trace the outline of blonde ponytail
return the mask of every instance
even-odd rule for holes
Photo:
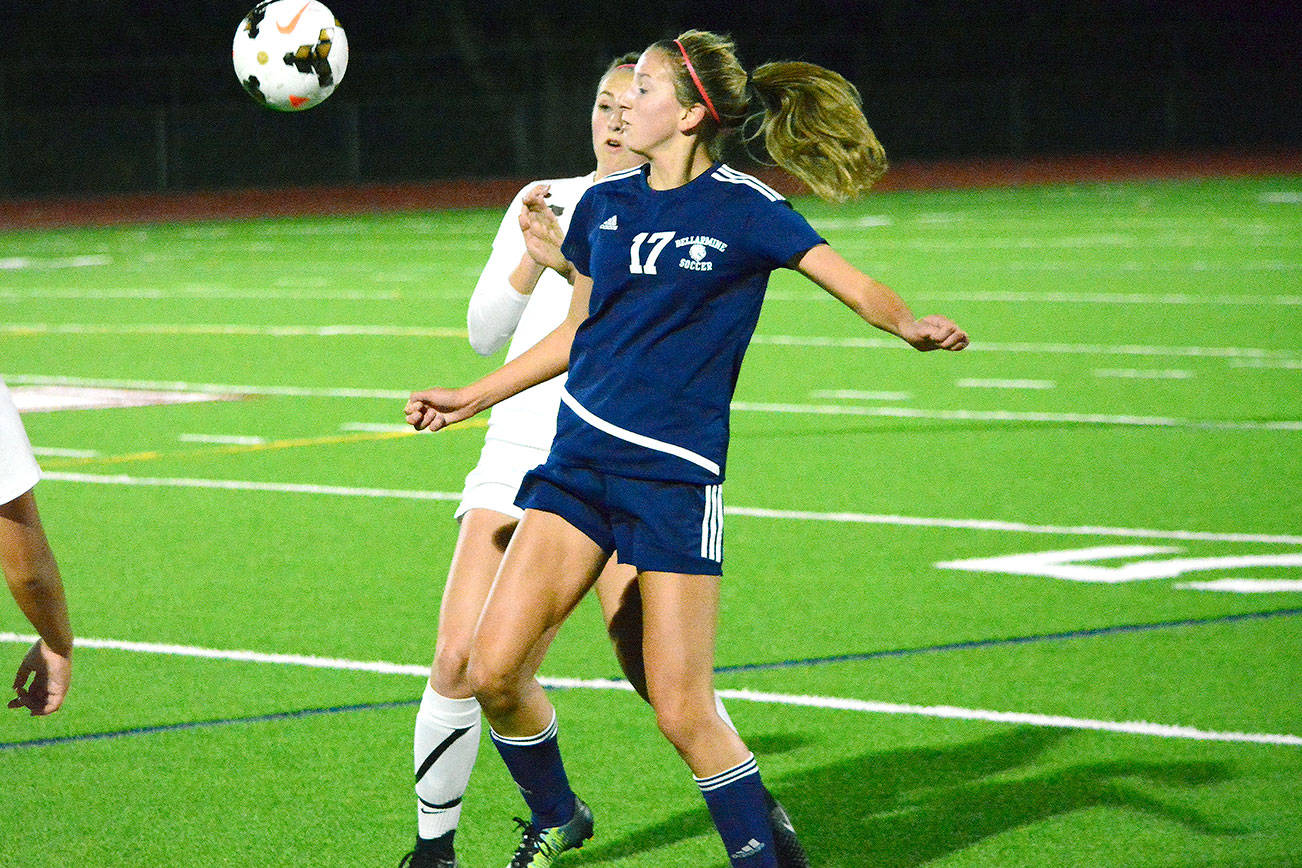
[[[743,136],[747,143],[760,139],[774,163],[803,181],[816,195],[830,201],[843,201],[866,192],[887,169],[886,153],[865,119],[858,89],[840,74],[809,62],[768,62],[747,75],[737,58],[734,43],[726,36],[694,30],[650,46],[662,54],[677,71],[675,85],[678,101],[686,107],[700,102],[714,108],[698,132],[712,158],[721,160],[727,140]]]

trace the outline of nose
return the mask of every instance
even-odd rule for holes
[[[624,124],[623,108],[615,108],[617,109],[609,113],[607,126],[609,130],[616,133],[622,131]]]

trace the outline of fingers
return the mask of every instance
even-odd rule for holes
[[[922,351],[941,349],[951,351],[959,351],[967,347],[969,343],[968,334],[947,318],[933,315],[923,318],[916,323],[917,330],[915,346]]]

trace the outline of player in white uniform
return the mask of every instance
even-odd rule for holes
[[[456,516],[461,526],[440,609],[435,657],[416,721],[414,739],[418,828],[416,847],[401,863],[412,868],[455,868],[453,843],[463,796],[474,765],[481,734],[481,711],[466,676],[474,629],[509,540],[523,512],[513,502],[524,474],[545,460],[554,435],[563,375],[518,394],[494,407],[479,462],[468,475]],[[643,162],[622,146],[616,96],[631,84],[633,54],[614,62],[601,79],[591,115],[592,145],[598,169],[586,176],[532,183],[520,191],[503,217],[490,254],[471,297],[468,313],[469,342],[480,355],[493,354],[510,342],[506,358],[516,358],[564,321],[570,305],[572,273],[558,249],[574,208],[584,192],[599,178]],[[633,570],[612,560],[596,585],[616,652],[635,686],[645,695],[641,666],[640,608]],[[549,207],[541,222],[546,236],[527,249],[522,230],[527,221],[523,200],[527,194],[545,195]],[[619,632],[620,611],[634,613],[632,631]]]
[[[10,591],[40,636],[19,665],[13,685],[16,694],[7,707],[27,709],[33,716],[51,714],[60,707],[69,687],[73,638],[61,578],[39,518],[33,489],[40,477],[39,467],[7,386],[0,379],[0,559]]]

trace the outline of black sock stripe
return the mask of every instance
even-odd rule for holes
[[[429,754],[415,775],[416,781],[419,782],[437,760],[456,740],[470,731],[470,727],[464,727],[452,731],[448,737]]]
[[[418,795],[418,801],[424,806],[432,810],[446,810],[457,806],[462,802],[462,798],[458,797],[448,802],[440,804],[431,803],[425,800]]]

